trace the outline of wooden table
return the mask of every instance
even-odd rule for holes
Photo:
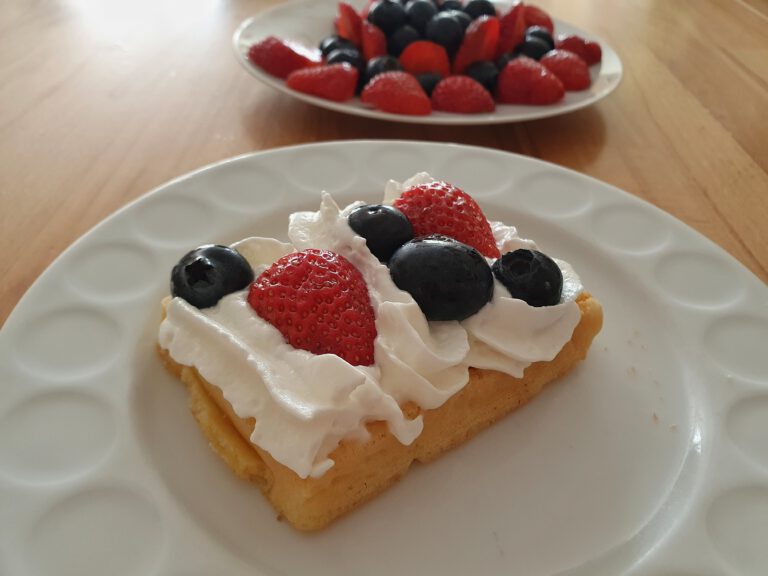
[[[557,118],[491,127],[424,127],[358,118],[321,110],[286,97],[259,83],[242,69],[233,56],[230,37],[238,22],[278,2],[237,0],[63,0],[43,2],[4,0],[0,5],[0,274],[0,322],[4,322],[19,299],[47,265],[78,237],[115,210],[167,180],[214,161],[250,151],[315,141],[368,138],[450,141],[502,149],[533,156],[583,172],[624,189],[664,209],[718,243],[764,281],[768,281],[768,0],[582,0],[541,0],[537,3],[558,17],[606,39],[622,57],[626,76],[617,91],[593,107]]]

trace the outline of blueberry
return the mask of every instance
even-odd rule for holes
[[[417,74],[416,78],[424,91],[429,96],[431,96],[432,92],[438,83],[442,80],[442,76],[438,73],[431,73],[425,73]]]
[[[455,10],[462,11],[463,7],[462,2],[458,0],[443,0],[439,6],[440,11]]]
[[[405,7],[405,11],[409,24],[418,30],[420,34],[424,34],[426,30],[426,25],[437,12],[437,8],[431,0],[410,0]]]
[[[450,13],[440,12],[428,22],[426,30],[426,38],[444,47],[449,55],[453,55],[456,51],[461,43],[464,33],[462,25]]]
[[[428,320],[443,321],[462,320],[476,313],[492,298],[494,285],[492,272],[484,257],[475,249],[445,236],[434,235],[417,238],[406,243],[397,250],[389,261],[390,273],[394,283],[401,289],[410,293]]]
[[[464,74],[471,77],[481,84],[492,94],[494,92],[498,78],[499,70],[493,62],[489,61],[478,61],[473,63],[465,70]]]
[[[507,63],[517,58],[520,55],[513,52],[507,52],[498,57],[496,61],[496,64],[499,71],[503,70]]]
[[[348,218],[349,225],[357,234],[365,238],[368,249],[382,262],[388,262],[395,251],[401,246],[413,238],[413,230],[410,222],[404,214],[394,207],[386,205],[363,205],[351,212]]]
[[[236,251],[226,246],[216,245],[205,245],[190,251],[173,267],[171,275],[171,294],[175,297],[180,297],[197,308],[205,308],[213,306],[224,296],[245,288],[254,280],[254,273],[249,263]]]
[[[521,55],[529,57],[535,60],[539,60],[543,55],[550,51],[550,48],[546,41],[534,36],[527,37],[523,42],[514,47],[514,51],[517,55]]]
[[[336,35],[332,35],[325,38],[320,42],[319,47],[324,58],[328,56],[333,51],[342,48],[347,48],[356,49],[355,45],[348,40],[340,37]]]
[[[485,15],[492,16],[497,16],[496,10],[492,2],[488,0],[469,0],[463,8],[464,12],[468,14],[473,20]]]
[[[557,264],[550,258],[544,254],[535,250],[519,249],[512,252],[508,252],[494,262],[492,269],[495,276],[509,291],[513,298],[517,298],[523,300],[532,306],[538,307],[555,305],[560,302],[563,284],[562,272]]]
[[[357,68],[362,73],[365,68],[365,62],[359,51],[355,48],[342,48],[331,51],[326,59],[327,64],[348,63]]]
[[[541,26],[531,26],[525,30],[525,39],[532,37],[538,38],[546,42],[550,49],[551,50],[555,48],[555,44],[554,40],[551,35],[547,29]]]
[[[469,15],[464,12],[460,10],[448,10],[443,13],[451,15],[462,27],[463,31],[465,31],[471,23],[472,19]]]
[[[368,61],[364,75],[364,85],[377,75],[385,72],[402,70],[402,66],[397,58],[390,56],[378,56]]]
[[[396,30],[406,23],[407,18],[405,10],[401,4],[393,0],[379,0],[372,5],[367,16],[368,21],[375,25],[383,31],[386,36],[390,36]]]
[[[387,47],[389,53],[394,56],[399,56],[408,45],[422,38],[418,31],[412,26],[408,25],[404,25],[399,28],[388,38]]]

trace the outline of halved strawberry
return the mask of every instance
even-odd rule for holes
[[[339,2],[338,7],[338,15],[334,22],[336,31],[339,36],[350,41],[358,47],[361,47],[361,34],[362,18],[351,5],[345,2]]]
[[[383,32],[376,26],[364,19],[361,25],[361,38],[362,52],[363,56],[366,61],[379,56],[383,56],[387,54],[387,39]]]
[[[431,98],[433,109],[449,112],[467,114],[493,112],[495,108],[495,103],[490,93],[478,82],[468,76],[457,75],[445,78],[439,82],[432,92]]]
[[[580,57],[590,66],[600,62],[602,58],[602,51],[600,45],[596,42],[587,40],[577,35],[564,35],[557,38],[555,45],[557,49],[563,49],[574,53]]]
[[[420,40],[409,44],[401,54],[399,60],[405,71],[415,75],[425,73],[435,72],[446,78],[450,73],[450,62],[445,48],[433,42],[424,40]]]
[[[521,1],[512,7],[500,20],[500,27],[499,40],[497,50],[497,57],[512,51],[516,45],[524,41],[526,27],[524,10],[525,6]]]
[[[500,73],[498,78],[496,92],[496,99],[499,103],[543,105],[556,103],[564,97],[565,90],[561,81],[545,67],[535,60],[525,57],[519,57],[507,63]]]
[[[286,81],[288,86],[294,90],[327,99],[340,102],[348,100],[354,96],[358,78],[358,70],[349,63],[340,63],[297,70],[290,74]]]
[[[407,72],[397,71],[392,71],[376,75],[365,87],[361,95],[361,101],[385,112],[410,115],[427,115],[431,113],[432,107],[429,99],[416,78]]]
[[[482,16],[473,21],[467,29],[464,37],[453,63],[453,73],[462,74],[467,67],[474,62],[491,60],[495,58],[500,35],[500,22],[497,17],[489,16]]]
[[[591,84],[589,69],[585,61],[577,55],[569,51],[560,49],[555,49],[544,55],[540,60],[540,64],[544,66],[556,75],[560,79],[566,91],[579,91],[587,89]]]
[[[524,9],[526,28],[533,26],[541,26],[547,29],[551,35],[554,31],[554,25],[549,15],[543,10],[535,6],[526,5]]]
[[[319,51],[312,51],[303,46],[293,42],[279,39],[274,36],[270,36],[249,47],[248,60],[271,75],[284,79],[292,72],[299,69],[319,65],[320,61]]]

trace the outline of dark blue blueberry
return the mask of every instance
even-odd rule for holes
[[[431,73],[425,73],[417,74],[416,78],[423,89],[428,96],[431,96],[432,92],[438,83],[442,80],[442,76],[438,73]]]
[[[402,66],[397,58],[390,56],[378,56],[368,61],[364,75],[364,85],[377,75],[385,72],[402,70]]]
[[[551,50],[555,48],[555,44],[554,40],[551,35],[547,29],[541,26],[532,26],[527,28],[525,32],[525,39],[532,37],[538,38],[546,42],[550,49]]]
[[[439,3],[439,7],[440,11],[455,10],[462,11],[463,7],[462,2],[458,0],[444,0]]]
[[[514,47],[514,54],[526,56],[535,60],[539,60],[543,56],[550,50],[548,43],[540,38],[534,36],[527,37],[523,42]]]
[[[332,35],[325,38],[320,42],[319,47],[324,58],[328,56],[333,51],[342,48],[347,48],[356,49],[355,45],[348,40],[340,37],[336,35]]]
[[[354,47],[352,48],[342,48],[331,51],[326,59],[327,64],[348,63],[357,68],[361,75],[365,69],[365,62],[359,51]]]
[[[514,298],[523,300],[532,306],[538,307],[555,305],[560,302],[563,284],[562,272],[557,264],[550,258],[544,254],[535,250],[519,249],[512,252],[508,252],[494,262],[492,269],[495,276],[507,289]]]
[[[404,214],[394,207],[386,205],[363,205],[350,213],[348,220],[350,227],[359,235],[365,238],[368,248],[380,261],[385,263],[389,261],[393,253],[404,244],[413,238],[413,230],[410,222]]]
[[[437,12],[437,8],[431,0],[411,0],[405,5],[405,10],[409,24],[415,28],[423,35],[426,31],[427,24]]]
[[[375,25],[383,31],[386,36],[390,36],[396,30],[406,23],[407,18],[404,7],[398,2],[393,0],[380,0],[372,5],[367,16],[368,21]]]
[[[462,27],[463,31],[465,31],[471,23],[472,19],[469,15],[464,12],[460,10],[448,10],[443,13],[450,15],[459,22]]]
[[[188,252],[173,268],[171,274],[171,294],[175,297],[180,297],[199,309],[214,306],[224,296],[245,288],[254,280],[254,273],[249,263],[236,251],[226,246],[216,245],[205,245]]]
[[[417,29],[409,25],[404,25],[398,29],[388,38],[387,45],[388,53],[394,56],[399,56],[408,45],[422,38]]]
[[[485,259],[478,251],[471,247],[444,236],[433,235],[418,238],[406,243],[395,252],[389,262],[390,273],[394,283],[401,289],[410,293],[428,320],[443,321],[462,320],[476,313],[492,298],[494,285],[492,272]]]
[[[470,0],[463,6],[463,11],[467,13],[473,20],[485,15],[490,16],[496,16],[496,10],[492,2],[488,0]]]
[[[496,61],[496,65],[499,71],[503,70],[507,63],[517,58],[519,55],[512,52],[507,52],[498,57]]]
[[[489,61],[479,61],[473,63],[465,70],[464,74],[474,79],[482,85],[493,95],[498,78],[499,70],[493,62]]]
[[[462,25],[450,13],[440,12],[427,23],[426,36],[427,39],[444,47],[449,55],[453,55],[460,45],[464,35],[464,31]]]

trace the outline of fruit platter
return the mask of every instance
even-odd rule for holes
[[[381,119],[430,124],[487,124],[520,121],[557,115],[589,106],[608,95],[619,85],[623,69],[617,54],[601,39],[561,21],[534,4],[495,2],[488,0],[363,0],[355,2],[297,0],[275,7],[243,22],[234,35],[234,48],[243,67],[260,80],[283,93],[318,106],[342,112]]]

